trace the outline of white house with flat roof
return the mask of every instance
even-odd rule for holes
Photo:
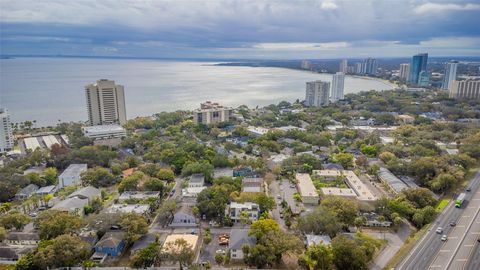
[[[297,184],[297,188],[301,197],[303,203],[306,204],[312,204],[317,205],[319,201],[319,196],[309,174],[305,173],[297,173],[295,177],[296,177]]]
[[[66,186],[79,185],[81,184],[81,177],[80,177],[83,172],[87,171],[87,164],[71,164],[63,173],[59,175],[59,185],[58,183],[59,188],[62,188]]]
[[[86,137],[93,139],[102,139],[121,138],[126,137],[126,131],[122,126],[113,124],[111,125],[99,125],[83,127],[83,132]]]
[[[259,217],[259,213],[260,209],[258,204],[251,202],[239,203],[235,202],[231,202],[230,205],[227,205],[226,214],[231,218],[233,222],[238,222],[241,220],[242,214],[243,212],[247,213],[248,219],[252,221],[252,222],[257,221]]]

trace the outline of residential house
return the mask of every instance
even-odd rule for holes
[[[258,220],[259,216],[260,209],[258,204],[250,202],[240,203],[235,202],[231,202],[230,205],[227,205],[226,214],[230,217],[232,221],[236,223],[241,221],[243,214],[241,213],[246,213],[246,217],[251,221],[253,222]]]
[[[230,237],[228,247],[230,254],[230,258],[233,260],[243,260],[244,258],[244,254],[242,248],[245,244],[246,245],[252,246],[256,244],[256,241],[254,237],[249,236],[249,230],[247,229],[232,229],[230,233]]]
[[[171,227],[196,227],[199,225],[198,224],[195,217],[192,212],[191,208],[188,206],[184,205],[175,213],[172,220],[169,225]]]
[[[88,199],[82,199],[78,197],[70,197],[54,205],[51,209],[65,212],[83,217],[85,213],[84,211],[84,207],[89,203]]]
[[[263,178],[257,177],[246,177],[242,179],[242,192],[262,192],[263,188],[263,182],[264,184]]]
[[[38,244],[40,240],[39,235],[36,233],[13,232],[12,232],[9,232],[5,238],[2,242],[9,245],[18,246],[34,246]]]
[[[150,205],[146,204],[114,204],[109,208],[108,208],[106,212],[109,213],[120,213],[118,214],[125,213],[135,213],[140,215],[147,216],[150,214]]]
[[[276,154],[276,155],[269,156],[271,157],[267,160],[267,165],[268,169],[273,170],[275,167],[280,166],[282,165],[284,160],[285,160],[290,157],[284,154]]]
[[[203,173],[199,173],[191,175],[188,183],[188,187],[190,188],[199,187],[203,187],[205,183],[205,178]]]
[[[98,189],[92,186],[88,186],[77,190],[69,195],[68,198],[74,198],[76,197],[82,199],[87,199],[89,204],[90,203],[96,198],[99,197],[101,197],[101,191]]]
[[[37,185],[33,184],[29,184],[29,185],[23,188],[17,193],[15,195],[15,199],[20,200],[24,200],[28,198],[32,193],[36,192],[39,188]]]
[[[306,234],[306,241],[307,247],[314,245],[320,245],[320,244],[328,246],[331,244],[332,239],[327,235],[320,235]]]
[[[17,261],[24,255],[32,251],[35,248],[32,246],[19,247],[7,246],[0,246],[0,261],[5,262],[13,262]]]
[[[125,247],[124,232],[120,231],[110,231],[105,233],[105,235],[96,243],[95,248],[95,253],[92,257],[94,256],[95,258],[107,256],[116,257],[120,256],[122,252]]]
[[[55,185],[52,185],[48,186],[42,187],[35,192],[35,194],[42,197],[47,195],[49,194],[53,194],[55,193],[57,189]]]
[[[390,227],[392,224],[392,222],[386,220],[380,221],[377,214],[372,212],[373,213],[364,213],[361,215],[367,219],[365,226],[374,227]]]
[[[58,178],[59,179],[58,188],[62,188],[66,186],[79,185],[81,184],[81,174],[86,171],[87,171],[87,164],[70,164],[64,171],[60,174]]]
[[[124,202],[132,200],[145,200],[154,198],[155,199],[159,199],[160,195],[160,192],[152,191],[125,191],[119,196],[118,201],[120,202]]]

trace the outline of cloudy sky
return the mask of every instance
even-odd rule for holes
[[[400,57],[426,51],[433,56],[480,56],[480,0],[350,0],[346,1],[336,0],[214,0],[196,1],[168,0],[0,0],[0,55],[74,55],[185,58],[299,59],[303,58],[374,57]]]

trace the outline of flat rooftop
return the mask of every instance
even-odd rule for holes
[[[332,187],[330,188],[321,188],[322,193],[325,195],[343,196],[346,197],[357,197],[356,193],[351,189],[349,188],[340,188]]]
[[[298,190],[301,196],[317,196],[318,198],[318,194],[309,174],[303,173],[297,173],[296,176]]]
[[[344,175],[346,184],[354,191],[357,196],[359,200],[368,201],[372,201],[377,199],[376,197],[366,184],[362,182],[354,172],[349,170],[314,170],[313,173],[320,176],[327,176],[334,177]]]
[[[101,125],[89,126],[83,127],[84,132],[93,134],[98,133],[118,132],[125,132],[125,130],[122,126],[113,124],[111,125]]]

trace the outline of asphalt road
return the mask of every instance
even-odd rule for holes
[[[454,207],[454,199],[446,206],[444,210],[429,227],[426,232],[419,240],[414,248],[410,252],[406,258],[398,265],[396,269],[413,270],[436,269],[463,269],[461,268],[453,268],[449,266],[455,258],[453,258],[457,253],[461,256],[465,255],[464,251],[459,252],[461,246],[464,239],[471,239],[473,236],[467,237],[472,224],[475,224],[475,217],[480,207],[480,194],[479,190],[480,178],[480,173],[477,173],[470,184],[472,191],[467,193],[466,200],[460,209]],[[447,234],[448,240],[443,243],[440,239],[442,234]],[[437,235],[436,230],[439,226],[443,228],[443,233]],[[449,225],[451,221],[456,221],[457,226],[453,227]]]

